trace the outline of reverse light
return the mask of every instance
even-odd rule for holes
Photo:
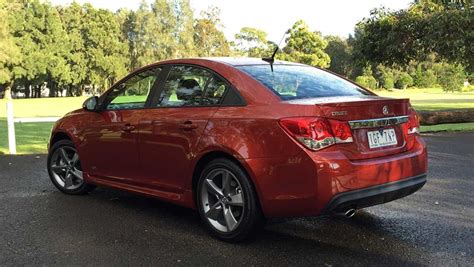
[[[280,120],[280,124],[290,135],[309,149],[317,151],[335,144],[342,143],[349,143],[353,142],[351,130],[348,123],[346,122],[316,117],[297,117],[295,118],[286,118]]]
[[[407,127],[408,129],[407,133],[410,134],[419,134],[419,126],[420,128],[419,118],[415,110],[411,108],[410,107],[409,114],[409,119],[407,123]]]

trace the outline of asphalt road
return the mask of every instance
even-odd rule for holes
[[[220,242],[210,237],[201,225],[197,213],[158,201],[127,193],[101,188],[86,196],[66,196],[57,191],[50,182],[45,169],[45,156],[0,156],[0,266],[21,265],[219,265],[227,264],[232,265],[356,265],[474,265],[474,133],[448,135],[444,134],[426,136],[430,151],[428,184],[418,192],[406,198],[383,205],[360,211],[351,219],[336,217],[294,219],[271,222],[252,242],[238,245]]]

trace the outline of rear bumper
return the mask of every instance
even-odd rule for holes
[[[392,201],[404,197],[413,193],[422,188],[426,181],[426,174],[416,176],[393,182],[374,186],[367,188],[345,192],[334,196],[321,213],[326,215],[344,212],[350,209],[358,209],[376,205]]]
[[[357,200],[358,207],[370,206],[396,199],[412,193],[421,188],[422,184],[399,191],[397,187],[404,188],[414,181],[425,181],[425,175],[427,171],[427,149],[421,139],[417,138],[418,140],[410,151],[383,157],[354,161],[349,159],[337,149],[310,153],[303,150],[298,154],[292,157],[247,159],[242,164],[246,167],[254,182],[265,217],[290,217],[315,216],[328,213],[343,208],[342,204],[354,204],[353,200]],[[358,192],[367,192],[367,200],[365,195],[357,196]]]

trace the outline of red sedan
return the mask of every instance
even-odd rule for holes
[[[95,185],[108,186],[158,198],[198,210],[204,223],[211,233],[223,240],[234,241],[246,239],[266,218],[339,214],[353,215],[355,210],[383,203],[406,196],[420,189],[426,183],[427,161],[427,149],[419,134],[419,120],[408,100],[383,98],[345,79],[320,69],[305,65],[279,61],[270,64],[260,59],[215,58],[171,60],[149,65],[128,75],[101,96],[89,98],[82,109],[71,112],[57,122],[52,131],[49,147],[48,169],[53,185],[66,194],[83,194],[93,189]]]

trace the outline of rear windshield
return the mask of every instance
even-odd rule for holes
[[[281,99],[286,100],[325,97],[341,96],[364,95],[371,95],[367,91],[337,76],[310,66],[288,65],[274,65],[273,73],[269,65],[245,65],[243,66],[237,66],[237,68],[247,73],[277,94]]]

